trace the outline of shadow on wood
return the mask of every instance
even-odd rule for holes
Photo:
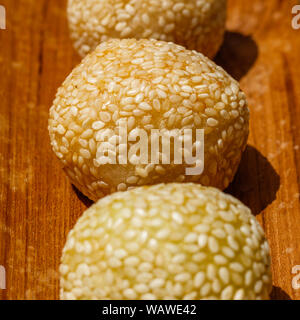
[[[83,194],[73,185],[72,184],[72,188],[76,194],[76,195],[78,198],[87,208],[91,206],[94,202],[87,197]]]
[[[280,186],[280,177],[266,158],[256,149],[252,146],[248,145],[244,153],[237,173],[232,183],[225,191],[238,198],[251,209],[253,214],[257,215],[275,200],[277,192]]]
[[[233,32],[226,32],[225,35],[223,44],[220,49],[215,59],[216,63],[224,68],[231,76],[237,80],[239,80],[248,73],[251,68],[254,64],[258,56],[258,48],[256,43],[251,36],[246,36],[239,33]]]
[[[292,300],[290,296],[283,290],[281,288],[274,286],[273,287],[270,295],[270,299],[273,300]]]

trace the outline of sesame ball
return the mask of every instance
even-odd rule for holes
[[[189,299],[193,300],[204,299],[267,299],[272,286],[271,281],[269,248],[262,229],[249,209],[238,200],[216,189],[195,184],[178,184],[174,183],[140,187],[123,193],[118,192],[100,200],[86,211],[69,234],[63,252],[60,269],[61,281],[61,299],[135,299],[139,300],[156,299]]]
[[[226,0],[124,0],[69,0],[67,9],[69,25],[75,48],[82,57],[96,48],[99,43],[114,38],[154,39],[177,43],[186,47],[192,50],[196,50],[210,57],[214,56],[218,50],[222,42],[225,28],[226,12]]]
[[[176,44],[152,40],[119,40],[115,39],[101,44],[76,67],[58,90],[54,103],[50,110],[49,129],[52,147],[72,182],[81,192],[94,201],[113,192],[127,190],[137,186],[176,182],[196,182],[203,185],[225,189],[233,179],[247,141],[249,128],[249,113],[245,95],[240,89],[239,84],[220,67],[200,53],[188,50]],[[195,163],[189,163],[183,159],[179,165],[174,159],[175,151],[184,150],[170,138],[170,150],[164,149],[159,139],[160,149],[156,152],[150,141],[155,129],[166,135],[177,129],[182,133],[189,129],[193,136],[202,129],[204,143],[192,137],[190,152],[195,152],[203,147],[203,157],[196,159]],[[149,156],[148,162],[144,163],[137,153],[130,153],[137,143],[134,138],[140,130],[147,134],[149,154],[153,151],[159,158],[156,162]],[[202,166],[203,170],[193,174],[187,173],[187,168]],[[126,140],[121,133],[121,122],[126,122]],[[107,154],[115,158],[115,162],[106,160]]]

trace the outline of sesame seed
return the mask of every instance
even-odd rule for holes
[[[156,90],[156,91],[159,97],[163,99],[167,98],[167,94],[163,91],[159,89]]]
[[[148,110],[152,110],[152,108],[148,103],[144,102],[143,102],[139,104],[139,108],[146,111]]]
[[[106,124],[101,121],[97,121],[92,124],[92,128],[95,130],[99,130],[105,126],[105,125]]]
[[[209,237],[208,242],[208,246],[212,253],[213,251],[214,253],[218,251],[219,250],[219,246],[217,240],[213,237]]]
[[[233,291],[233,287],[231,286],[226,287],[222,292],[221,295],[221,299],[224,300],[228,300],[232,298]]]
[[[91,152],[90,154],[89,150],[85,149],[81,149],[80,151],[80,155],[81,154],[83,158],[88,159],[92,158],[91,157]]]
[[[194,280],[194,286],[197,288],[201,287],[201,286],[203,283],[205,279],[205,275],[204,272],[198,272],[195,277]]]
[[[207,297],[209,295],[211,288],[211,284],[209,283],[205,283],[200,289],[200,295],[203,297]]]
[[[101,121],[106,122],[104,123],[109,122],[110,122],[111,118],[111,117],[110,113],[106,112],[102,112],[101,111],[100,116]],[[99,129],[101,129],[100,127]]]
[[[135,291],[133,289],[127,288],[129,289],[125,289],[123,292],[124,297],[128,299],[132,300],[136,299],[137,295]]]
[[[219,124],[218,120],[217,120],[213,118],[208,118],[207,121],[207,125],[213,127],[217,126]]]
[[[120,22],[115,26],[115,30],[117,31],[121,31],[127,26],[126,22]]]
[[[142,20],[147,26],[150,22],[150,19],[148,15],[146,13],[142,15]]]
[[[245,295],[244,289],[240,289],[235,293],[234,298],[234,300],[243,300]]]
[[[150,288],[153,289],[161,287],[164,285],[165,281],[164,279],[155,279],[151,281],[149,285]]]
[[[63,135],[66,131],[66,129],[60,124],[59,126],[58,124],[57,131],[60,135]]]
[[[173,8],[174,12],[178,12],[182,10],[184,7],[185,6],[184,3],[178,3],[174,5]]]
[[[135,11],[134,7],[129,4],[126,4],[125,9],[129,14],[133,15],[135,12]]]
[[[172,32],[175,28],[175,24],[173,23],[169,24],[167,24],[164,29],[164,32],[168,34],[168,33]]]

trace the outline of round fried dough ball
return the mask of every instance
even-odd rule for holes
[[[196,184],[162,184],[149,187],[141,187],[122,193],[117,193],[100,200],[86,211],[69,234],[63,252],[60,269],[61,279],[61,299],[196,299],[268,299],[271,288],[271,280],[269,248],[262,229],[249,209],[238,200],[216,189],[204,187]]]
[[[232,180],[238,167],[247,140],[249,127],[249,112],[244,92],[240,90],[238,82],[233,79],[220,67],[201,54],[171,43],[161,42],[154,40],[135,40],[111,40],[100,45],[75,68],[58,90],[54,103],[50,110],[49,129],[52,147],[57,156],[62,162],[72,182],[80,191],[93,200],[97,200],[103,196],[116,191],[124,191],[137,186],[173,182],[197,182],[203,185],[225,189]],[[204,155],[191,164],[183,159],[181,164],[175,161],[175,152],[187,150],[188,143],[183,143],[182,138],[188,129],[193,137],[190,152],[194,154],[204,146]],[[149,156],[145,162],[138,158],[139,150],[134,155],[133,150],[138,145],[134,139],[140,131],[146,135],[148,150],[157,156],[159,161]],[[157,152],[152,143],[152,136],[156,129],[164,136],[170,136],[174,130],[179,130],[182,148],[171,139],[163,145],[171,147],[162,149],[163,141],[159,140],[160,148]],[[187,173],[189,167],[199,168],[204,165],[204,170],[197,173]],[[204,141],[196,139],[197,130],[203,130]],[[126,137],[122,132],[123,122],[126,122]]]
[[[222,43],[225,28],[226,10],[226,0],[123,0],[69,0],[68,5],[68,17],[71,34],[76,49],[82,57],[96,48],[99,43],[112,38],[137,38],[135,39],[150,38],[166,41],[171,41],[184,46],[192,50],[194,49],[210,57],[214,56]]]

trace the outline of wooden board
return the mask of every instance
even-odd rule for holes
[[[79,60],[72,48],[65,15],[65,0],[1,0],[7,11],[7,30],[0,30],[0,265],[5,266],[7,274],[7,290],[0,290],[0,299],[59,299],[58,269],[61,252],[67,233],[90,202],[72,188],[50,148],[47,128],[48,112],[57,88]],[[253,0],[249,1],[231,0],[229,4],[227,32],[224,45],[217,57],[217,62],[239,80],[248,97],[251,110],[251,132],[249,143],[236,178],[228,191],[239,198],[250,207],[264,228],[271,247],[273,279],[274,288],[272,294],[272,299],[300,299],[300,290],[292,289],[292,267],[300,264],[300,212],[299,208],[300,146],[299,125],[300,121],[300,32],[291,28],[291,8],[298,2],[290,0]]]

